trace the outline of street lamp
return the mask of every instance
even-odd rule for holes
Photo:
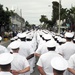
[[[21,32],[22,30],[22,9],[20,9],[20,13],[21,19]]]

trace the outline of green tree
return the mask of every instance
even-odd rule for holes
[[[52,4],[53,4],[52,9],[53,7],[52,13],[53,11],[52,16],[52,20],[55,25],[57,19],[58,21],[59,18],[59,3],[57,1],[53,1]]]
[[[6,12],[3,8],[3,5],[0,4],[0,36],[2,33],[1,28],[4,27],[6,32],[6,30],[9,30],[10,18],[10,12],[6,6]]]
[[[28,31],[29,30],[31,29],[31,26],[27,20],[25,23],[25,26]]]
[[[5,12],[4,17],[4,26],[6,27],[6,31],[10,30],[9,29],[9,26],[11,22],[10,20],[11,12],[9,11],[7,7],[6,6],[6,11],[3,12]]]
[[[47,15],[41,15],[41,17],[40,22],[42,23],[44,23],[42,22],[47,23],[48,19],[46,16]]]
[[[61,14],[60,12],[61,18],[61,20],[63,20],[67,18],[67,8],[61,8]]]
[[[62,8],[61,11],[61,20],[64,20],[65,19],[67,24],[71,25],[68,27],[72,30],[75,30],[74,23],[75,25],[75,20],[74,22],[75,18],[75,7],[71,7],[70,9],[64,8],[66,9]]]
[[[51,29],[49,28],[53,27],[53,22],[46,17],[46,15],[41,15],[41,17],[40,22],[43,23],[44,23],[42,27],[47,29]]]
[[[4,15],[5,13],[3,9],[3,5],[0,4],[0,29],[1,27],[4,23]]]
[[[43,23],[42,29],[43,28],[47,28],[48,17],[47,19],[46,15],[41,15],[41,18],[38,20],[42,23]]]
[[[53,22],[50,20],[48,20],[47,24],[49,25],[46,27],[53,27]]]
[[[69,14],[68,19],[69,17],[70,26],[72,31],[75,31],[75,7],[71,7],[68,12]]]

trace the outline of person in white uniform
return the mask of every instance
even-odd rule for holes
[[[27,42],[31,45],[33,52],[34,52],[36,48],[35,45],[36,47],[35,43],[34,36],[33,36],[29,34],[27,34],[26,38]],[[31,63],[32,67],[35,67],[35,57],[33,57],[32,60],[32,65]]]
[[[69,65],[68,70],[70,73],[70,75],[75,75],[75,54],[73,54],[69,59],[68,63]]]
[[[9,52],[5,46],[1,45],[0,46],[0,55],[2,53]]]
[[[66,43],[63,44],[59,47],[60,48],[55,51],[59,50],[58,51],[58,53],[61,55],[68,61],[71,55],[73,55],[75,52],[75,43],[74,45],[73,40],[74,34],[71,32],[67,32],[65,33]],[[68,70],[66,70],[64,74],[65,75],[69,75],[70,74]]]
[[[52,39],[46,42],[40,46],[39,47],[35,52],[35,56],[39,57],[43,54],[48,52],[47,46],[48,42],[51,42],[52,41],[56,43],[56,47],[57,45],[57,43]]]
[[[42,37],[43,33],[42,31],[37,31],[37,40],[36,38],[37,42],[38,46],[39,46],[40,41],[43,41]]]
[[[0,43],[2,41],[2,37],[0,35]]]
[[[63,75],[65,71],[68,67],[68,63],[67,60],[66,60],[62,57],[54,57],[51,61],[51,65],[53,69],[53,74],[51,75]]]
[[[1,67],[0,75],[14,75],[10,72],[11,68],[11,63],[13,59],[13,55],[9,53],[4,53],[0,54],[0,69]]]
[[[33,72],[33,68],[32,63],[33,63],[34,51],[32,47],[31,43],[27,42],[26,39],[26,35],[27,34],[23,33],[19,35],[19,37],[21,41],[19,52],[20,55],[25,56],[28,61],[30,65],[30,72],[32,73]]]
[[[37,63],[38,69],[41,75],[48,75],[53,74],[53,70],[50,63],[52,58],[56,57],[57,56],[63,57],[62,56],[55,52],[56,45],[55,42],[51,41],[53,42],[49,42],[47,45],[47,49],[48,47],[49,52],[42,54],[39,59]]]
[[[42,40],[40,40],[40,42],[38,46],[38,49],[42,44],[46,43],[46,42],[51,40],[52,38],[53,37],[49,34],[43,34],[42,36]]]
[[[2,37],[0,35],[0,54],[3,53],[8,52],[7,48],[5,46],[1,45],[1,43]]]
[[[19,52],[20,42],[19,41],[15,41],[11,43],[10,43],[9,47],[13,50],[13,54],[14,58],[12,62],[11,63],[11,69],[13,74],[26,75],[24,74],[29,75],[30,75],[30,71],[29,73],[30,69],[30,66],[26,58],[18,53]]]
[[[60,51],[57,53],[61,54],[67,61],[70,57],[70,56],[74,54],[75,52],[75,45],[72,40],[73,40],[74,35],[72,34],[74,33],[68,32],[65,33],[66,43],[62,44],[61,46],[60,44],[59,50],[57,47],[56,51]]]

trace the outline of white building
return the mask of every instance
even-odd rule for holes
[[[25,20],[20,16],[16,13],[12,14],[12,16],[10,17],[11,21],[11,28],[13,31],[22,30],[25,28]]]

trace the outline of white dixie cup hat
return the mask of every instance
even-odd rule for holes
[[[12,54],[8,53],[3,53],[1,54],[0,55],[0,65],[6,65],[12,62],[13,58],[14,58]]]
[[[51,66],[55,69],[61,71],[63,71],[67,69],[68,68],[68,64],[67,60],[66,60],[62,57],[54,57],[51,61]]]

